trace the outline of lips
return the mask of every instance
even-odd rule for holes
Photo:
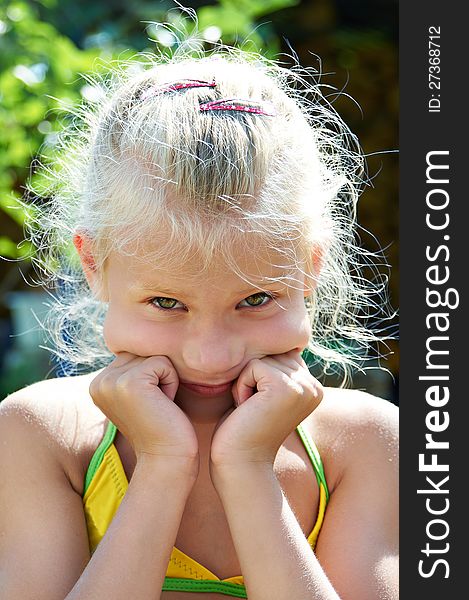
[[[233,382],[231,381],[226,383],[218,385],[207,385],[197,384],[186,382],[180,382],[184,387],[201,395],[206,396],[214,396],[219,395],[226,392],[231,389]]]

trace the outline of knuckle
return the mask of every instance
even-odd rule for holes
[[[150,356],[148,360],[156,364],[164,365],[168,365],[171,364],[169,358],[166,356],[160,355],[158,356]]]
[[[167,356],[161,355],[159,356],[154,356],[150,357],[147,359],[153,367],[154,368],[159,368],[160,370],[163,368],[168,369],[172,369],[174,368],[171,362]]]
[[[117,392],[120,393],[127,393],[129,389],[131,382],[131,378],[129,375],[129,371],[119,375],[115,381],[114,386]]]
[[[92,381],[89,387],[89,392],[92,400],[95,405],[99,407],[101,406],[101,400],[104,394],[103,395],[102,388],[102,382],[100,381]]]
[[[89,391],[90,395],[92,397],[93,401],[98,394],[99,392],[99,383],[96,378],[90,383],[89,387]]]
[[[99,390],[97,390],[103,394],[108,394],[112,390],[113,384],[114,376],[111,372],[107,372],[106,374],[105,372],[99,382]]]
[[[89,386],[89,392],[92,399],[96,406],[100,406],[102,399],[106,397],[111,393],[112,389],[112,373],[108,371],[102,371],[96,378],[92,380]]]
[[[266,361],[262,359],[258,358],[253,358],[248,364],[252,367],[264,366],[266,365]]]
[[[322,385],[318,382],[314,382],[313,384],[309,386],[309,392],[308,396],[310,404],[315,408],[319,405],[323,398],[324,392]]]
[[[322,401],[322,400],[324,396],[324,389],[322,385],[318,382],[317,383],[315,389],[317,398],[319,402]]]
[[[292,382],[291,388],[296,392],[297,398],[305,408],[311,411],[321,402],[324,393],[322,385],[309,373],[302,370],[298,370],[293,375],[291,380]]]

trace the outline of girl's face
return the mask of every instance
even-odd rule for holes
[[[173,363],[181,382],[211,385],[223,384],[235,380],[249,360],[287,352],[294,349],[301,351],[306,347],[310,332],[310,325],[303,298],[310,292],[303,289],[304,276],[298,271],[295,275],[296,282],[269,282],[269,278],[288,274],[281,267],[271,265],[275,262],[267,251],[261,254],[256,251],[252,256],[240,258],[237,264],[241,272],[262,289],[257,289],[229,270],[215,258],[208,272],[201,276],[194,276],[200,265],[195,258],[183,264],[176,274],[157,264],[145,264],[135,257],[112,253],[107,262],[104,285],[109,305],[104,327],[104,337],[109,350],[115,354],[125,351],[143,357],[166,355]]]

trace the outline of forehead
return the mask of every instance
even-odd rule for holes
[[[285,253],[285,248],[272,248],[259,236],[251,235],[232,243],[218,252],[213,252],[209,257],[203,248],[186,248],[182,245],[165,242],[164,236],[160,235],[151,240],[141,241],[127,252],[112,252],[107,261],[107,270],[110,275],[126,281],[129,286],[152,287],[156,283],[173,284],[180,289],[186,283],[202,283],[220,288],[245,288],[247,284],[254,285],[297,279],[300,267],[289,253]]]

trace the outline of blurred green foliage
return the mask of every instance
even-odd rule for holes
[[[41,147],[46,154],[53,150],[55,133],[59,126],[57,119],[58,100],[74,102],[80,99],[83,84],[77,76],[78,72],[89,71],[100,52],[96,49],[79,50],[67,37],[62,35],[50,24],[39,20],[37,9],[33,4],[24,2],[11,2],[0,11],[0,145],[0,208],[3,212],[2,235],[0,243],[0,254],[12,258],[24,256],[30,252],[30,248],[24,245],[16,246],[16,242],[21,240],[26,209],[17,201],[22,197],[25,183],[30,173],[30,165]]]

